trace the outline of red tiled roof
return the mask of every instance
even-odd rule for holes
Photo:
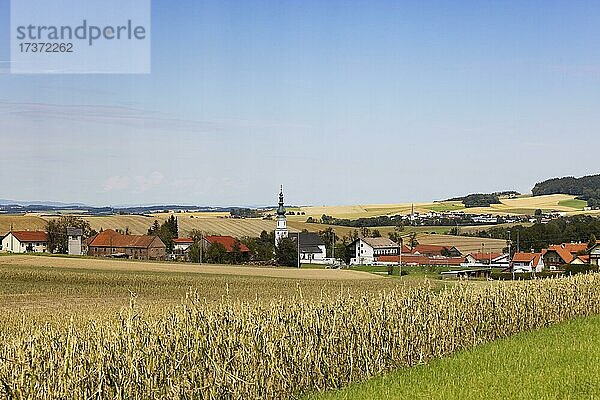
[[[464,258],[460,257],[430,257],[423,255],[403,254],[401,259],[403,264],[422,265],[459,265],[464,262]],[[391,256],[379,256],[376,261],[383,262],[399,262],[399,256]]]
[[[443,251],[448,251],[453,248],[451,247],[453,246],[436,245],[424,244],[419,244],[412,249],[412,254],[416,253],[428,255],[441,255]]]
[[[576,259],[580,259],[583,263],[589,263],[590,259],[590,255],[580,255],[575,257],[572,262]]]
[[[399,260],[399,256],[387,255],[383,256],[379,256],[377,257],[377,261],[382,262],[396,262],[396,264]],[[404,263],[405,257],[410,257],[407,255],[402,255],[402,260]]]
[[[40,231],[11,231],[14,237],[21,242],[48,242],[48,236],[46,232]]]
[[[552,251],[556,252],[561,259],[563,263],[567,264],[572,262],[574,258],[572,253],[564,247],[560,245],[552,245],[554,246],[549,246],[549,248],[543,253],[544,255],[550,251]]]
[[[518,253],[515,253],[512,260],[513,262],[530,263],[533,261],[533,265],[535,266],[537,265],[542,254],[540,253],[527,253],[522,252]]]
[[[476,253],[470,253],[470,256],[474,258],[475,260],[480,261],[486,261],[493,260],[501,256],[502,256],[502,254],[493,252],[489,253],[483,253],[480,252]]]
[[[177,243],[184,244],[193,243],[193,239],[191,238],[176,238],[172,240],[174,241],[173,242],[177,244]]]
[[[157,237],[156,236],[142,235],[124,235],[109,229],[98,234],[93,238],[89,244],[89,247],[111,247],[134,248],[148,248]]]
[[[232,252],[236,241],[235,237],[227,236],[204,236],[204,239],[211,244],[215,243],[219,243],[223,245],[228,252]],[[240,242],[240,252],[250,252],[250,249],[244,244]]]
[[[564,243],[560,245],[559,246],[563,247],[572,254],[574,255],[579,252],[582,252],[587,251],[588,247],[587,243]]]

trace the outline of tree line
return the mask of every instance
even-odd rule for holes
[[[587,201],[588,206],[593,207],[600,207],[600,174],[586,176],[579,178],[572,177],[554,178],[542,182],[536,183],[531,193],[536,196],[555,194],[568,194],[576,196],[579,199]]]
[[[468,234],[463,234],[463,236],[474,236],[478,237],[509,240],[509,231],[513,250],[518,247],[523,251],[527,251],[534,250],[539,252],[550,245],[557,244],[575,242],[588,243],[590,246],[596,243],[596,238],[600,236],[600,219],[592,216],[584,215],[576,215],[578,216],[565,217],[554,220],[547,223],[536,223],[532,226],[527,227],[520,225],[509,227],[494,227],[487,230],[483,230]]]

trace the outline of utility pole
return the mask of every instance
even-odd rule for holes
[[[297,268],[300,269],[300,264],[301,266],[300,259],[300,233],[302,232],[298,232],[297,237]]]
[[[203,261],[203,252],[204,242],[203,235],[203,231],[201,231],[200,234],[200,242],[199,259],[201,265]]]
[[[513,277],[513,281],[515,277],[514,268],[515,267],[511,266],[511,232],[512,231],[508,230],[508,256],[509,268],[511,268]]]
[[[335,263],[335,231],[332,229],[333,238],[332,243],[332,257],[334,260]]]
[[[400,279],[402,276],[402,253],[403,239],[404,238],[400,237],[399,258],[399,273]]]

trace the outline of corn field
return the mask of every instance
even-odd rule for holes
[[[66,324],[37,321],[31,318],[0,317],[0,395],[6,398],[57,399],[62,398],[93,399],[179,399],[198,398],[215,399],[288,398],[339,387],[398,368],[417,364],[486,342],[580,316],[600,313],[600,275],[589,274],[567,278],[479,285],[460,284],[437,291],[424,286],[401,286],[390,292],[357,296],[346,292],[305,301],[299,291],[292,299],[286,298],[266,304],[234,301],[225,297],[218,303],[205,302],[198,293],[190,292],[182,304],[159,316],[147,316],[133,303],[118,315],[96,321],[80,316]]]

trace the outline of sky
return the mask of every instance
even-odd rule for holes
[[[528,193],[536,182],[555,176],[599,174],[600,122],[600,1],[428,1],[246,1],[152,0],[151,74],[17,75],[9,73],[9,0],[0,1],[0,198],[76,202],[97,205],[182,204],[223,206],[275,204],[280,183],[284,185],[287,203],[308,205],[363,204],[432,201],[469,193],[513,190]]]

